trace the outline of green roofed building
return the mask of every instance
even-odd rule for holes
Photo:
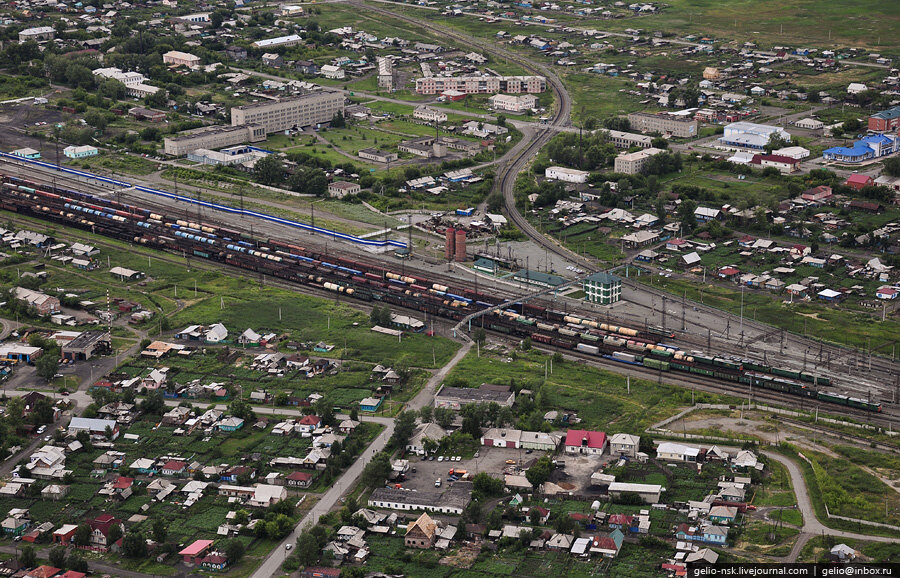
[[[492,260],[484,258],[478,258],[474,263],[473,268],[476,270],[488,273],[494,275],[496,275],[498,271],[498,267],[496,262]]]
[[[565,283],[567,280],[559,276],[532,270],[523,269],[512,275],[515,281],[546,288],[551,288],[556,287]]]
[[[586,300],[594,303],[607,304],[611,304],[617,302],[621,299],[622,283],[620,278],[605,272],[598,272],[584,279],[582,285],[585,295]]]

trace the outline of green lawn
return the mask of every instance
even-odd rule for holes
[[[98,156],[85,158],[71,163],[85,170],[104,169],[119,174],[123,173],[143,176],[155,172],[159,166],[157,162],[152,161],[133,154],[115,154],[105,153]]]

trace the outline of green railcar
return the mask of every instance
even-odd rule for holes
[[[664,358],[669,358],[673,357],[674,353],[669,350],[650,350],[649,353],[654,356]]]
[[[647,367],[664,371],[669,371],[670,366],[669,362],[659,360],[648,357],[645,357],[643,361],[644,366]]]
[[[778,368],[772,368],[771,373],[783,377],[787,377],[796,379],[800,379],[800,372]]]
[[[760,371],[766,373],[771,373],[771,367],[766,365],[761,364],[750,361],[751,362],[744,362],[743,367],[747,370]]]
[[[706,368],[699,367],[693,366],[690,370],[691,374],[692,373],[709,376],[711,377],[714,376],[714,370]]]
[[[688,372],[692,371],[691,370],[691,366],[677,361],[670,361],[669,363],[671,369]]]
[[[698,363],[706,365],[714,365],[712,357],[707,357],[695,355],[694,354],[693,358],[696,363]]]

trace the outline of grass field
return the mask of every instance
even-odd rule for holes
[[[846,544],[874,562],[891,563],[900,563],[900,551],[895,544],[876,542],[869,542],[829,536],[817,536],[810,539],[801,551],[798,562],[828,562],[827,555],[831,548],[840,543]]]
[[[534,397],[537,409],[545,412],[551,409],[575,412],[583,421],[582,426],[586,428],[612,428],[617,431],[639,434],[649,425],[676,413],[685,404],[690,404],[691,392],[671,386],[637,379],[631,380],[629,393],[625,378],[619,375],[599,370],[571,361],[554,361],[552,374],[549,369],[550,356],[536,351],[514,353],[515,360],[510,355],[485,352],[478,358],[474,350],[457,365],[447,377],[446,382],[477,386],[482,383],[513,383],[540,393]],[[724,399],[719,396],[697,393],[705,399]],[[547,379],[543,378],[547,364]]]
[[[884,322],[874,321],[871,315],[838,309],[814,302],[798,302],[788,305],[781,303],[785,297],[754,291],[744,291],[744,314],[749,318],[794,332],[822,339],[827,335],[831,341],[863,349],[870,347],[874,349],[887,342],[893,341],[900,330],[900,323],[889,318]],[[643,275],[639,280],[678,295],[686,292],[687,298],[733,313],[739,313],[741,306],[741,294],[739,290],[684,280]],[[833,331],[834,327],[842,327],[842,332]]]
[[[117,154],[111,154],[105,153],[98,156],[81,159],[72,163],[81,167],[85,170],[102,169],[116,173],[122,173],[144,176],[157,171],[158,163],[143,158],[135,155]]]

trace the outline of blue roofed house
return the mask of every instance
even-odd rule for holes
[[[858,163],[892,154],[900,149],[900,140],[897,136],[884,134],[877,134],[864,137],[858,140],[850,147],[833,147],[823,151],[823,159],[846,163]]]

